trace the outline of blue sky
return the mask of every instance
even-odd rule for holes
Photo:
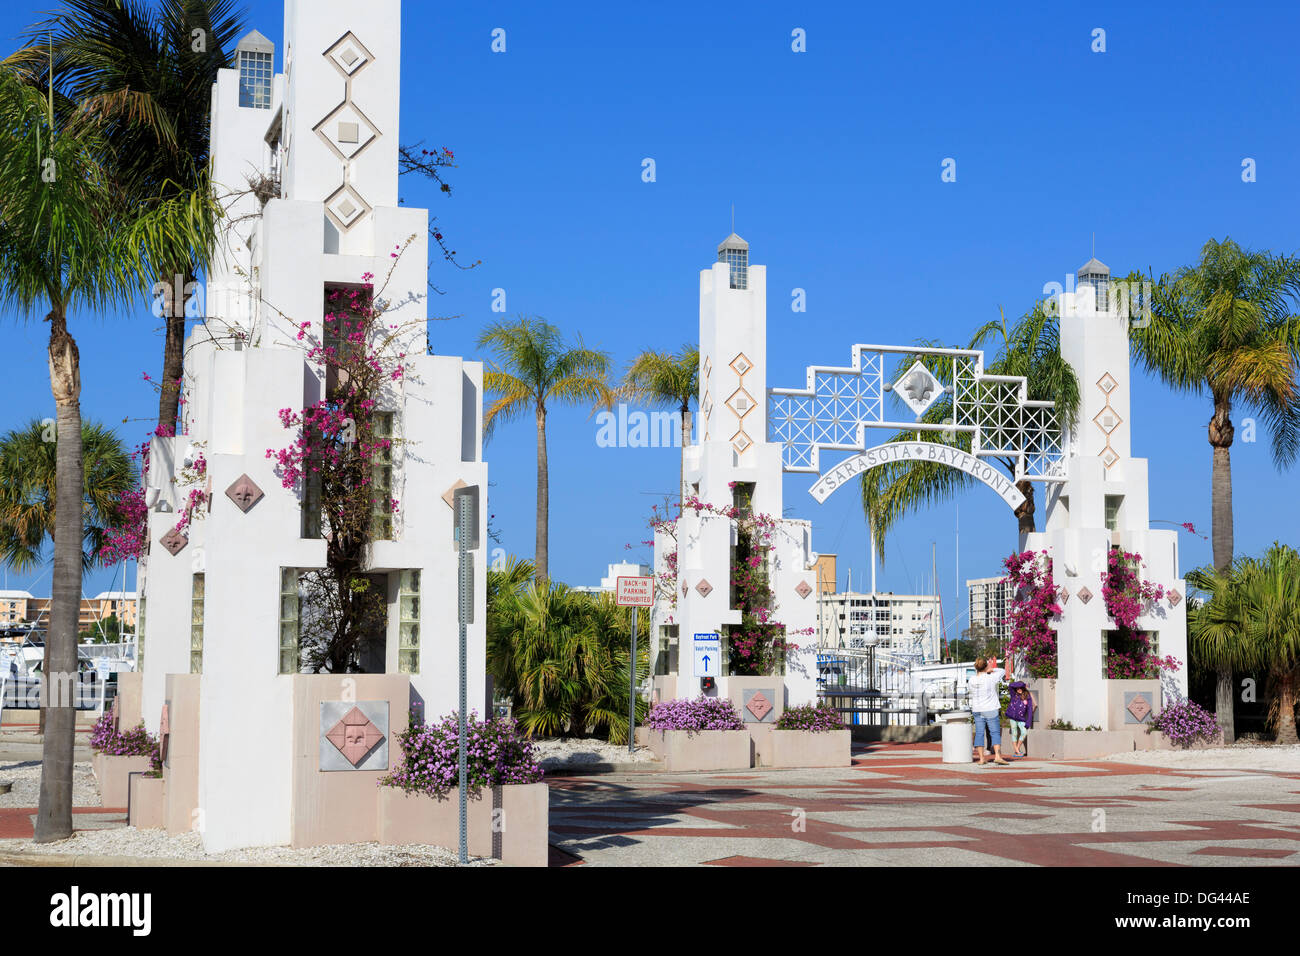
[[[407,205],[429,206],[462,259],[483,263],[466,273],[435,262],[431,277],[445,292],[430,311],[455,318],[430,326],[435,351],[472,356],[496,287],[506,289],[508,313],[539,315],[611,353],[620,371],[640,348],[676,348],[697,334],[697,271],[710,265],[736,206],[736,228],[751,244],[751,261],[768,266],[769,385],[800,384],[807,364],[841,364],[853,342],[909,343],[923,337],[960,345],[1002,306],[1010,317],[1028,310],[1047,281],[1061,282],[1095,251],[1116,272],[1170,270],[1193,261],[1206,239],[1229,236],[1249,247],[1296,253],[1300,153],[1293,43],[1300,17],[1292,4],[861,5],[839,11],[802,5],[594,5],[556,12],[534,4],[456,6],[407,0],[404,16],[402,139],[455,150],[450,198],[412,181],[402,190]],[[641,547],[649,506],[674,490],[679,460],[675,449],[599,449],[586,410],[561,408],[550,415],[552,574],[571,583],[595,583],[612,560],[650,558]],[[991,490],[979,489],[909,518],[888,542],[880,586],[904,592],[927,586],[932,541],[938,543],[938,581],[949,618],[957,591],[953,529],[960,509],[960,578],[992,575],[1015,544],[1015,519]],[[1210,529],[1209,399],[1176,395],[1139,373],[1134,384],[1133,453],[1150,458],[1151,517]],[[74,319],[83,359],[83,414],[114,424],[133,442],[146,431],[157,401],[140,374],[160,370],[161,333],[142,305],[115,315]],[[1245,444],[1232,448],[1237,551],[1258,552],[1276,538],[1297,543],[1296,472],[1275,472],[1266,437]],[[492,478],[490,509],[507,551],[531,555],[535,488],[535,430],[528,421],[503,428],[486,447]],[[787,514],[814,520],[816,549],[840,554],[840,578],[865,581],[867,543],[860,502],[846,489],[819,507],[807,493],[809,476],[785,478]],[[10,389],[0,428],[51,414],[43,324],[1,317]],[[9,42],[51,4],[12,0],[0,13],[0,36]],[[249,23],[280,44],[281,4],[249,3]],[[1209,561],[1209,542],[1183,533],[1184,568]],[[806,289],[807,313],[789,311],[790,289]],[[942,183],[940,163],[948,156],[957,162],[957,182]],[[491,30],[506,29],[507,51],[491,53]],[[794,28],[806,30],[807,53],[790,50]],[[1257,161],[1257,182],[1241,182],[1245,157]],[[108,587],[112,572],[95,572],[86,591]],[[640,179],[645,157],[656,161],[657,182]],[[1105,53],[1092,53],[1094,28],[1105,29]]]

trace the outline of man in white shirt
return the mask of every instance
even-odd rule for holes
[[[996,657],[986,658],[976,658],[976,675],[969,683],[970,704],[974,719],[974,737],[979,766],[985,766],[988,762],[985,752],[985,734],[987,732],[994,756],[992,763],[1003,766],[1011,765],[1001,756],[1001,705],[999,691],[1004,680],[1009,681],[1012,675],[1012,663],[1008,657],[1005,667],[1005,678],[996,669]]]

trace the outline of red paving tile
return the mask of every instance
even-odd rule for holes
[[[733,856],[716,860],[704,861],[703,865],[725,866],[732,867],[808,867],[821,865],[816,863],[807,861],[796,861],[740,856]]]
[[[1193,851],[1193,854],[1236,857],[1281,859],[1293,855],[1296,851],[1292,850],[1239,847],[1223,847],[1213,846]]]
[[[756,774],[662,780],[652,791],[643,784],[604,788],[626,793],[602,805],[552,807],[552,831],[576,838],[620,835],[633,840],[663,837],[794,840],[828,850],[895,850],[960,849],[1004,860],[1047,866],[1175,866],[1183,864],[1152,859],[1145,844],[1216,843],[1186,854],[1282,860],[1294,852],[1221,846],[1234,841],[1295,839],[1294,827],[1263,820],[1164,821],[1154,830],[1091,832],[1091,817],[1077,817],[1079,809],[1153,807],[1179,798],[1175,794],[1199,789],[1193,786],[1157,786],[1162,777],[1189,775],[1170,768],[1088,761],[1054,763],[1051,771],[1014,767],[977,776],[939,764],[932,756],[858,757],[848,775],[822,784],[782,782],[779,777]],[[944,807],[974,802],[1007,806],[969,815],[990,820],[1039,820],[1067,811],[1055,833],[1005,833],[983,825],[874,827],[828,822],[817,818],[832,813],[936,806],[936,819],[956,820]],[[1081,780],[1115,782],[1110,792],[1053,793],[1054,781]],[[711,865],[789,865],[795,862],[740,855],[707,862]],[[790,809],[772,809],[773,803],[807,811],[804,830],[792,831]],[[893,832],[915,834],[918,830],[933,834],[932,839],[888,839]],[[1300,804],[1260,804],[1257,809],[1300,812]],[[1131,780],[1138,774],[1153,779],[1150,785]],[[722,785],[723,781],[745,780],[745,786]],[[857,773],[862,770],[879,772],[870,777]]]

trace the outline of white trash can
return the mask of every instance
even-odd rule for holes
[[[974,728],[971,722],[972,714],[968,711],[950,711],[940,715],[942,726],[942,763],[970,764],[972,760]]]

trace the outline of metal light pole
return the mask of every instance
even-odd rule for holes
[[[629,695],[629,712],[628,749],[629,755],[634,754],[635,750],[634,734],[635,730],[635,715],[637,655],[638,607],[633,606],[631,610],[631,649]]]
[[[466,486],[455,491],[455,530],[458,558],[458,624],[459,676],[458,741],[459,862],[463,865],[468,863],[467,826],[467,625],[473,622],[474,598],[474,571],[470,552],[478,546],[478,486]]]

